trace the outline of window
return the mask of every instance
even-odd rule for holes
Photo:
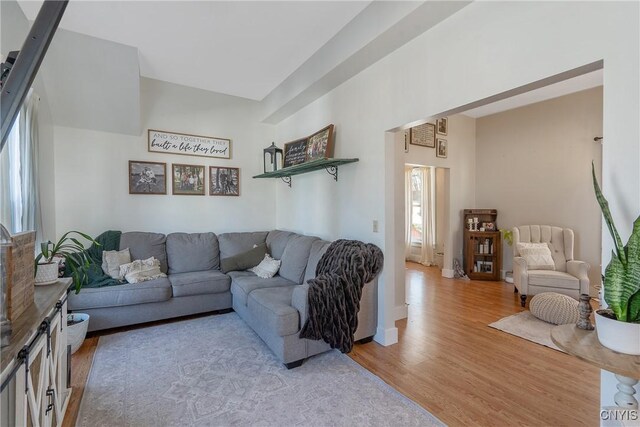
[[[411,172],[411,190],[412,202],[411,206],[412,210],[411,213],[411,242],[413,246],[422,246],[423,211],[422,202],[423,198],[422,194],[423,188],[423,174],[419,168],[413,168]]]
[[[37,170],[37,132],[36,111],[39,98],[30,92],[18,114],[0,156],[0,222],[13,234],[30,230],[36,230],[39,240],[41,233],[41,221],[38,203]]]

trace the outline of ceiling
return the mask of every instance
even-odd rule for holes
[[[554,98],[603,85],[603,69],[595,71],[549,85],[499,101],[481,106],[461,113],[474,118],[478,118],[505,111],[532,104]]]
[[[260,101],[290,75],[372,2],[365,1],[155,1],[71,1],[60,24],[60,28],[138,48],[141,76]],[[34,20],[43,1],[19,1],[20,6],[29,20]]]

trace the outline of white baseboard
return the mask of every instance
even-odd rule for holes
[[[442,277],[449,278],[454,278],[455,274],[455,271],[452,269],[445,269],[443,268],[441,272]]]
[[[408,317],[408,304],[404,304],[400,306],[396,306],[394,309],[394,318],[395,320],[399,320],[404,319]]]
[[[375,341],[384,346],[389,346],[398,343],[398,329],[395,327],[386,329],[378,328],[374,338]]]

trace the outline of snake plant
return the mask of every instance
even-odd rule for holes
[[[78,289],[87,279],[87,270],[91,261],[81,241],[70,235],[75,234],[87,240],[92,244],[99,246],[99,243],[86,234],[76,231],[69,231],[62,236],[56,243],[49,241],[41,243],[41,252],[35,259],[35,271],[37,272],[38,265],[43,259],[45,263],[51,263],[55,257],[63,257],[65,261],[65,266],[69,267],[74,286]]]
[[[640,216],[634,221],[632,233],[626,245],[622,246],[622,241],[613,221],[607,200],[602,193],[596,177],[594,164],[592,164],[593,183],[597,200],[601,208],[604,218],[615,245],[615,250],[612,250],[612,258],[605,270],[604,281],[604,298],[618,321],[627,322],[640,322]]]

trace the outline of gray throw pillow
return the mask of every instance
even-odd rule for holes
[[[266,243],[262,243],[247,251],[221,260],[221,270],[223,273],[227,273],[231,271],[242,271],[257,266],[264,259],[264,255],[268,253]]]

